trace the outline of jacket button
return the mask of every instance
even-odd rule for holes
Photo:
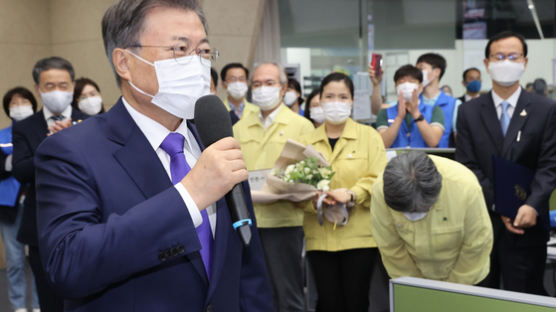
[[[173,247],[171,250],[171,254],[172,256],[176,256],[178,253],[178,249],[177,247]]]
[[[212,305],[213,304],[209,304],[206,309],[206,312],[213,312],[214,310],[214,309]]]
[[[185,250],[183,245],[179,245],[181,246],[178,246],[178,250],[179,254],[183,254]]]
[[[159,252],[158,259],[162,262],[163,262],[167,259],[166,258],[163,252],[161,252],[160,254]]]

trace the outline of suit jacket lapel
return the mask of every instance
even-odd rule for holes
[[[480,113],[481,119],[485,126],[491,138],[492,142],[500,154],[502,150],[502,144],[504,137],[501,128],[500,122],[497,115],[492,98],[492,94],[490,92],[487,97],[487,101],[483,101],[481,104],[481,111]]]
[[[517,139],[517,134],[522,128],[528,118],[527,109],[530,103],[530,100],[526,91],[522,90],[516,106],[512,115],[503,143],[502,155],[506,155],[510,148],[513,141]]]
[[[122,145],[122,147],[113,154],[116,159],[139,188],[147,199],[159,193],[172,185],[170,180],[155,151],[153,150],[148,141],[131,117],[120,100],[109,112],[105,115],[111,128],[110,139]]]

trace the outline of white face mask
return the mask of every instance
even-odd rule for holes
[[[13,107],[9,109],[9,116],[16,121],[19,121],[24,119],[30,116],[34,113],[31,105],[19,105]]]
[[[253,103],[260,107],[261,110],[266,111],[270,110],[276,107],[280,102],[280,87],[274,87],[262,86],[252,90],[252,99]]]
[[[349,102],[326,102],[320,104],[323,110],[325,119],[332,124],[341,124],[345,122],[351,113],[351,106]]]
[[[318,107],[314,107],[310,108],[310,117],[316,122],[320,124],[321,124],[324,122],[325,118],[323,108],[320,106],[316,106]]]
[[[423,87],[426,87],[431,81],[430,79],[429,81],[428,75],[428,71],[424,70],[422,70],[423,79],[422,83]]]
[[[73,92],[69,92],[57,90],[45,93],[40,92],[42,102],[51,113],[55,114],[60,114],[72,103]],[[68,117],[70,116],[65,116]]]
[[[158,86],[158,91],[156,95],[151,95],[143,91],[137,87],[129,80],[129,84],[138,92],[152,98],[151,102],[171,114],[180,118],[187,119],[192,119],[194,115],[195,102],[202,96],[210,94],[210,60],[202,60],[198,55],[194,55],[155,61],[154,64],[130,51],[129,52],[140,60],[154,67],[157,76]]]
[[[489,62],[488,66],[488,70],[491,77],[495,81],[500,85],[505,86],[505,87],[510,86],[519,81],[525,69],[524,63],[520,63],[511,61],[507,59],[501,62]]]
[[[227,89],[227,93],[233,98],[237,100],[242,99],[245,95],[248,89],[247,84],[243,82],[233,82],[228,84]]]
[[[101,111],[102,107],[102,100],[101,96],[92,96],[94,97],[90,97],[80,100],[78,103],[78,109],[88,115],[95,115],[99,113]]]
[[[413,95],[413,91],[418,89],[419,85],[415,83],[409,82],[405,82],[403,83],[398,85],[396,89],[397,93],[398,94],[402,94],[403,98],[405,101],[409,101],[412,99]]]
[[[293,91],[287,91],[284,96],[283,99],[284,104],[289,107],[293,106],[296,101],[297,103],[297,93]]]
[[[403,213],[406,218],[411,221],[417,221],[422,219],[426,217],[427,213],[428,212],[406,212],[404,213]]]

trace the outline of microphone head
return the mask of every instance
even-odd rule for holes
[[[223,138],[233,136],[233,132],[230,115],[222,101],[216,95],[207,95],[198,99],[195,105],[194,117],[195,125],[198,131],[201,140],[204,146],[206,147]]]

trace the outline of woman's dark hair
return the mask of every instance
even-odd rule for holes
[[[298,98],[298,105],[301,105],[304,101],[304,99],[302,97],[302,93],[300,84],[296,79],[292,78],[288,78],[288,83],[287,87],[293,89],[297,91],[300,95]]]
[[[24,98],[30,101],[32,105],[33,112],[36,112],[37,108],[37,102],[31,91],[24,87],[16,87],[7,91],[3,98],[3,104],[4,110],[7,116],[9,116],[9,105],[12,99],[15,95],[19,95]]]
[[[401,79],[405,77],[411,77],[419,81],[419,83],[422,83],[423,79],[423,75],[421,70],[420,70],[416,67],[410,64],[406,64],[408,65],[401,66],[398,70],[397,69],[394,75],[394,82],[397,83],[399,79]]]
[[[349,88],[352,99],[354,98],[354,86],[352,81],[351,78],[346,75],[342,73],[337,72],[333,72],[326,76],[322,81],[320,87],[320,93],[321,97],[325,86],[331,82],[335,82],[339,81],[344,82],[345,85]]]
[[[306,102],[306,107],[304,111],[304,117],[308,119],[313,122],[315,121],[310,117],[310,113],[311,107],[310,109],[310,104],[312,100],[315,96],[320,94],[320,90],[321,89],[317,88],[313,90],[312,91],[307,97]]]
[[[79,98],[81,95],[85,86],[89,85],[93,86],[100,94],[100,89],[98,85],[94,81],[89,78],[83,77],[82,77],[75,80],[75,84],[72,102],[71,104],[73,108],[78,109],[78,104]],[[104,113],[105,111],[104,106],[102,106],[100,113]]]

